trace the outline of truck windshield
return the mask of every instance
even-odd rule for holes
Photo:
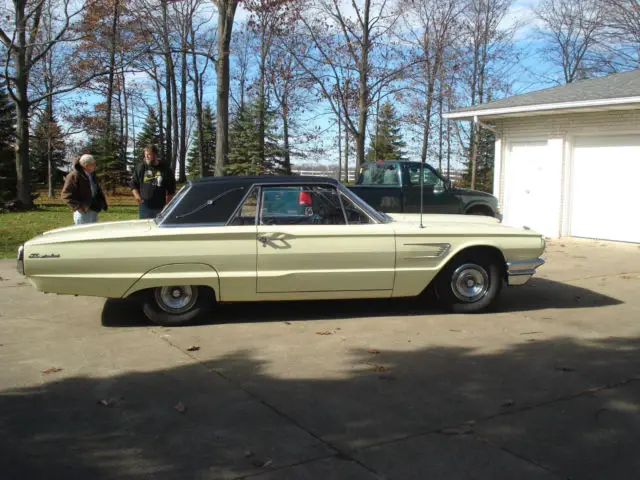
[[[400,172],[401,172],[400,167],[397,163],[370,163],[362,165],[357,183],[359,185],[379,185],[396,186],[401,185]]]

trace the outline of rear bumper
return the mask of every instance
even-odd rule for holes
[[[536,259],[510,262],[506,262],[506,268],[507,282],[509,286],[522,285],[527,283],[535,273],[537,268],[546,262],[541,258]]]
[[[24,246],[20,245],[17,256],[17,265],[16,267],[19,274],[24,275]]]

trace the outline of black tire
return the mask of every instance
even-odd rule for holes
[[[487,310],[492,306],[498,297],[503,284],[502,273],[502,266],[493,256],[474,253],[470,255],[461,255],[450,262],[439,274],[435,284],[436,297],[448,308],[455,313],[475,313]]]
[[[147,318],[153,323],[164,326],[180,326],[188,324],[194,320],[201,314],[212,306],[213,302],[211,291],[207,288],[196,286],[166,286],[164,287],[157,287],[146,291],[142,299],[142,309]]]

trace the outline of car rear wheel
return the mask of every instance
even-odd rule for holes
[[[154,323],[165,326],[177,326],[186,324],[192,321],[211,305],[210,299],[208,294],[208,289],[199,286],[179,285],[170,286],[156,287],[147,292],[143,300],[143,310],[148,319]]]
[[[501,268],[497,261],[489,256],[485,258],[479,255],[462,256],[454,260],[444,268],[438,278],[435,286],[437,297],[455,313],[473,313],[482,311],[491,307],[500,293],[502,286]]]

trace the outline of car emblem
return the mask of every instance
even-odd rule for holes
[[[32,259],[36,259],[55,258],[59,258],[60,256],[59,254],[55,253],[53,253],[42,255],[38,253],[31,253],[28,258]]]

